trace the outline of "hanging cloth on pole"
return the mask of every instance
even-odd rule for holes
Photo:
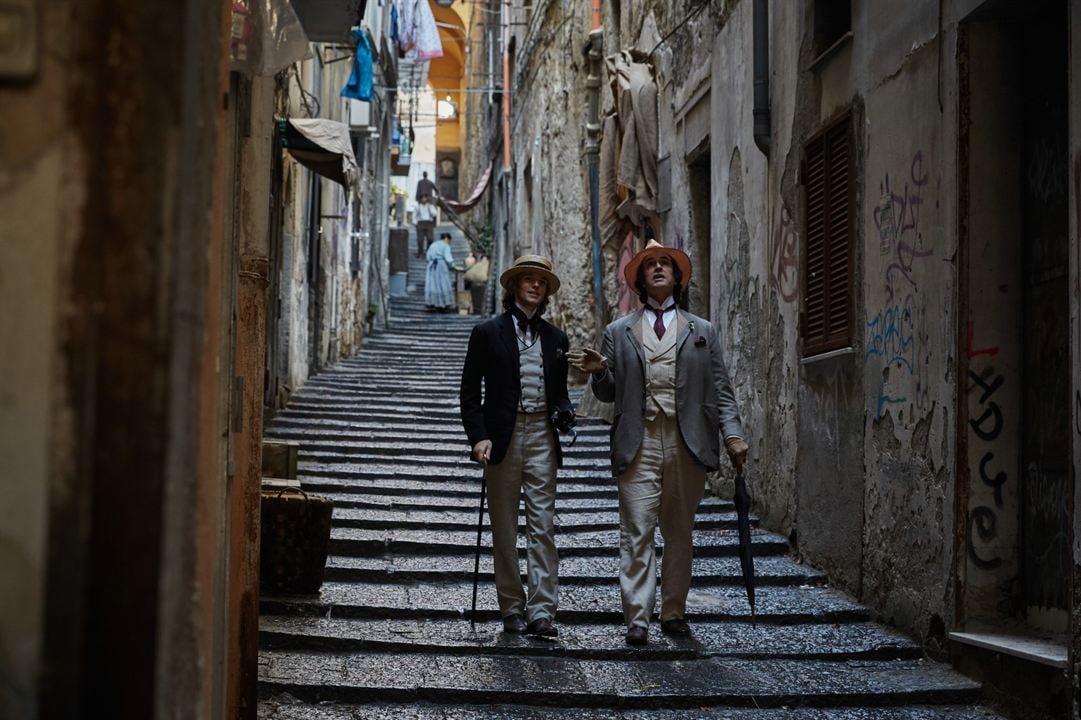
[[[350,31],[356,43],[352,72],[348,81],[341,91],[340,96],[361,101],[371,101],[373,90],[373,54],[366,32],[362,27],[354,26]]]
[[[427,0],[398,0],[398,9],[400,45],[405,52],[407,58],[417,60],[429,60],[443,56],[443,51],[438,28]]]

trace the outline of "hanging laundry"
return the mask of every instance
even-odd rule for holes
[[[399,44],[401,49],[404,53],[408,53],[413,49],[415,42],[415,9],[417,4],[417,0],[395,0],[395,5],[398,9],[398,22]]]
[[[417,60],[428,60],[443,56],[443,50],[438,28],[428,0],[396,0],[395,5],[398,9],[398,24],[399,46],[407,58]]]
[[[437,58],[443,56],[443,51],[438,28],[429,4],[427,0],[414,0],[414,14],[413,18],[415,25],[413,40],[417,59],[426,60]]]
[[[351,33],[356,43],[352,72],[347,83],[340,93],[342,97],[350,98],[361,101],[371,101],[373,91],[373,55],[366,31],[362,27],[352,27]]]
[[[399,41],[399,25],[398,4],[396,1],[391,3],[389,24],[387,38],[392,41]]]

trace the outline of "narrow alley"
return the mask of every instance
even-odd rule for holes
[[[191,720],[532,719],[1081,720],[1081,0],[0,0],[0,716],[0,720]]]
[[[483,538],[476,631],[468,621],[479,496],[479,467],[468,458],[459,417],[457,391],[468,333],[476,319],[425,313],[422,294],[424,262],[410,264],[411,295],[393,301],[391,328],[370,338],[361,353],[313,377],[267,429],[269,437],[299,442],[302,489],[334,500],[331,554],[320,596],[263,596],[260,626],[260,715],[269,720],[324,720],[352,718],[456,718],[781,717],[776,711],[786,707],[785,718],[988,718],[994,714],[969,704],[981,700],[979,685],[925,657],[914,642],[871,621],[870,610],[827,586],[824,575],[789,558],[786,539],[758,529],[754,535],[758,597],[757,627],[753,627],[737,561],[732,502],[708,496],[699,507],[690,613],[693,639],[668,638],[655,629],[646,649],[630,649],[623,640],[617,576],[618,545],[616,493],[607,462],[607,426],[586,420],[559,476],[557,511],[560,576],[559,639],[547,641],[503,634],[495,602],[488,533]]]

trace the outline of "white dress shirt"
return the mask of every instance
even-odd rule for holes
[[[668,296],[663,303],[658,303],[651,297],[647,297],[647,309],[645,310],[650,326],[654,324],[656,317],[656,313],[651,308],[661,309],[670,308],[662,314],[661,319],[666,332],[674,321],[676,316],[676,307],[672,296]]]

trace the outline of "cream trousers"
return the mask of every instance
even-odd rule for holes
[[[684,617],[691,576],[693,546],[692,535],[697,508],[704,493],[705,471],[694,459],[683,441],[676,418],[659,413],[656,418],[645,422],[642,444],[635,458],[618,480],[620,523],[620,588],[625,621],[628,627],[635,625],[648,627],[654,608],[656,592],[656,565],[654,530],[659,525],[664,540],[661,588],[661,621]]]
[[[491,523],[495,581],[502,618],[520,614],[529,622],[542,618],[555,619],[558,593],[558,557],[555,543],[556,441],[545,412],[533,413],[519,412],[506,456],[499,464],[485,468],[488,497],[488,510]],[[528,595],[523,587],[517,549],[519,503],[524,496]]]

